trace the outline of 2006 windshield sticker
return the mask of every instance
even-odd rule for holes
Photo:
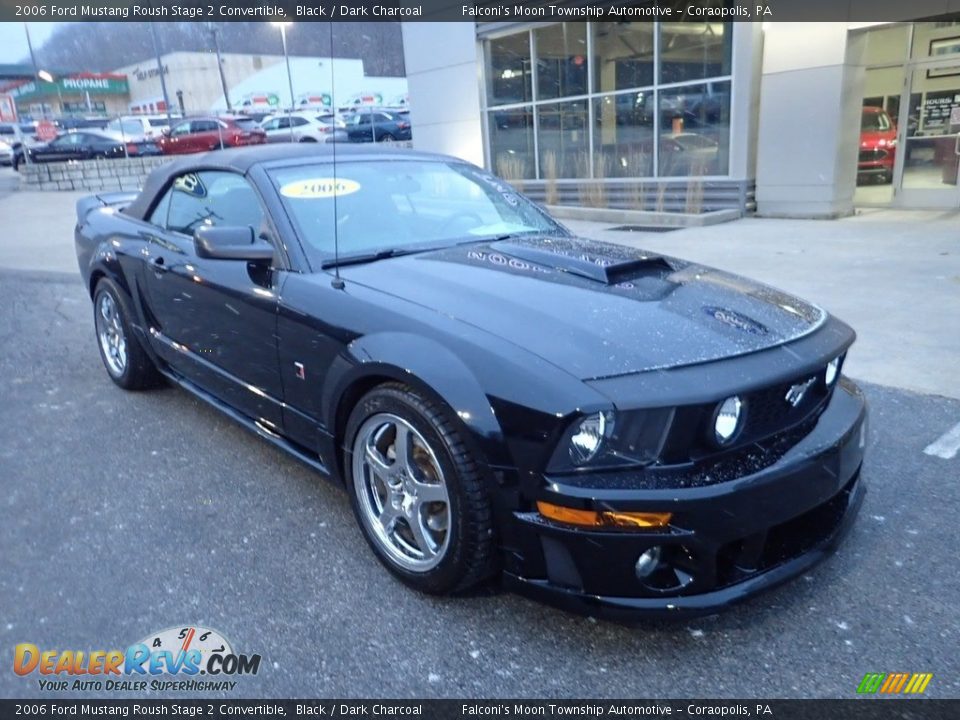
[[[122,650],[56,650],[42,649],[34,643],[20,643],[14,647],[13,673],[26,678],[36,677],[40,691],[216,691],[233,690],[237,683],[233,677],[258,674],[262,656],[236,653],[229,642],[216,630],[195,626],[178,626],[154,633]]]
[[[338,197],[354,193],[361,189],[361,184],[351,179],[341,178],[310,178],[287,183],[280,188],[280,193],[287,197],[302,199],[310,199]]]

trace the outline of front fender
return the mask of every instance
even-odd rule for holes
[[[503,433],[488,399],[474,373],[456,354],[434,340],[406,332],[384,332],[358,338],[348,345],[346,358],[333,364],[321,401],[321,411],[327,428],[336,428],[336,416],[340,401],[351,387],[369,377],[388,377],[434,395],[444,402],[460,420],[488,464],[495,467],[511,467],[513,463],[506,450]]]

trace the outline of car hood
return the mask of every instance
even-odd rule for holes
[[[875,147],[882,140],[888,143],[896,138],[896,130],[890,130],[888,131],[861,131],[860,140],[861,147]]]
[[[822,324],[827,316],[823,310],[771,288],[728,273],[618,245],[564,237],[538,237],[465,245],[341,268],[344,279],[445,314],[526,349],[579,378],[584,380],[705,362],[766,349],[801,337]]]

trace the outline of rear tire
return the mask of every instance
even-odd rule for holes
[[[391,133],[386,133],[377,136],[377,141],[382,142],[395,141],[396,139]]]
[[[390,383],[375,388],[359,401],[347,421],[345,438],[351,451],[345,451],[344,467],[353,510],[367,542],[388,570],[410,587],[425,593],[442,594],[466,590],[488,578],[494,570],[494,540],[492,512],[483,470],[463,441],[462,432],[445,407],[404,384]]]
[[[162,377],[134,333],[131,324],[132,313],[124,293],[109,278],[101,278],[96,287],[93,300],[96,337],[101,359],[108,374],[115,384],[126,390],[141,390],[158,386],[162,381]]]

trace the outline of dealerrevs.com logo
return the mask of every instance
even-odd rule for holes
[[[216,630],[193,626],[172,627],[152,634],[122,650],[59,650],[43,649],[32,643],[21,643],[15,646],[13,669],[17,675],[36,678],[42,691],[186,691],[205,691],[232,690],[237,684],[231,677],[257,674],[261,660],[260,654],[247,655],[235,653],[229,642]]]

